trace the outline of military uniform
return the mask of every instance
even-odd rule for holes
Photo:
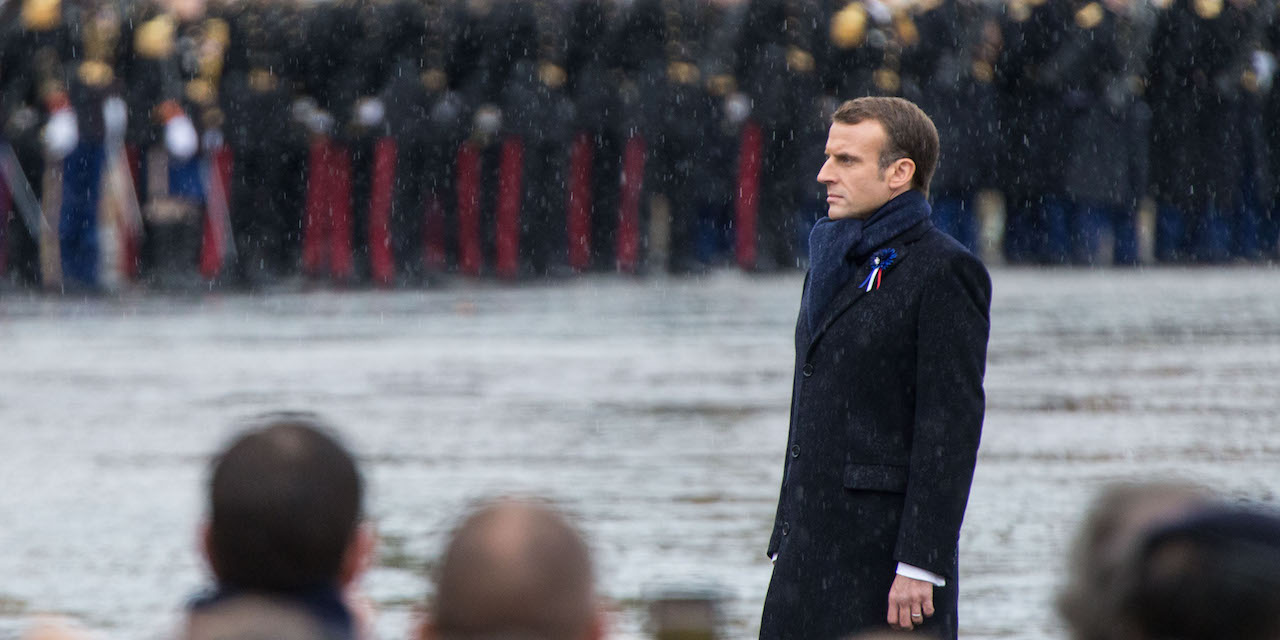
[[[614,43],[620,28],[617,4],[606,0],[576,0],[571,8],[566,55],[566,88],[574,103],[574,124],[576,131],[570,147],[567,200],[568,258],[570,267],[576,270],[596,269],[611,270],[615,267],[614,255],[620,187],[619,180],[622,143],[617,137],[622,106],[618,95],[621,57]]]
[[[137,26],[134,36],[132,54],[122,69],[130,115],[127,140],[138,158],[139,177],[137,193],[141,195],[145,235],[141,261],[149,281],[161,287],[192,287],[198,285],[197,265],[205,221],[206,183],[207,167],[202,163],[200,130],[218,131],[222,118],[217,95],[223,63],[230,36],[228,24],[201,11],[181,13],[140,6],[133,20]],[[120,150],[108,150],[109,157],[120,162]]]
[[[77,118],[79,141],[74,150],[63,160],[62,197],[59,224],[59,247],[64,287],[96,290],[102,286],[100,264],[102,246],[99,240],[99,210],[103,172],[106,165],[107,122],[103,108],[110,99],[119,99],[123,91],[121,63],[127,61],[134,36],[129,24],[114,3],[103,1],[81,6],[67,18],[77,26],[79,38],[71,62],[73,70],[68,75],[70,101]]]
[[[1266,182],[1258,171],[1264,166],[1258,79],[1250,58],[1260,45],[1261,24],[1255,20],[1257,8],[1251,1],[1179,0],[1160,14],[1155,33],[1150,66],[1153,121],[1151,158],[1153,183],[1157,199],[1156,258],[1163,261],[1190,260],[1216,262],[1255,252],[1256,219],[1249,202]]]
[[[994,81],[995,66],[1002,44],[997,17],[987,5],[971,0],[944,0],[923,8],[916,22],[919,33],[919,44],[903,56],[903,94],[925,111],[937,125],[940,137],[940,158],[930,186],[934,223],[976,254],[978,247],[975,201],[979,190],[994,186],[995,161],[1001,140],[995,134],[998,122],[997,103],[998,96]]]
[[[0,249],[7,250],[6,263],[13,278],[23,285],[35,285],[41,282],[42,274],[40,241],[43,211],[22,213],[18,208],[13,180],[23,178],[44,203],[45,150],[42,144],[42,132],[52,113],[69,108],[64,66],[71,56],[72,41],[70,25],[63,19],[60,3],[55,0],[25,0],[11,3],[1,9],[4,20],[0,28],[0,136],[12,149],[23,175],[3,176],[11,207],[0,213],[4,239]]]
[[[397,67],[383,93],[387,108],[389,131],[396,143],[397,157],[391,215],[391,245],[397,278],[403,283],[422,283],[428,272],[441,271],[457,264],[458,254],[454,163],[458,148],[465,136],[461,98],[451,86],[455,64],[455,44],[459,30],[459,4],[445,0],[430,0],[406,9],[410,13],[409,46],[398,55]]]
[[[290,109],[303,71],[299,50],[304,38],[302,13],[289,3],[249,1],[231,6],[225,13],[230,36],[219,96],[225,112],[223,136],[232,156],[229,211],[234,258],[226,277],[232,284],[246,286],[267,284],[298,270],[301,248],[305,131]]]
[[[797,165],[812,154],[817,128],[826,129],[819,112],[823,86],[819,70],[822,59],[816,48],[822,44],[819,4],[805,0],[753,0],[748,5],[735,51],[740,52],[735,73],[741,89],[751,101],[751,112],[743,132],[740,160],[739,199],[735,224],[757,228],[737,228],[739,265],[751,269],[796,268],[797,240]],[[840,73],[852,71],[850,54],[832,56],[831,66],[841,66]],[[812,180],[817,168],[809,165],[800,171]]]
[[[1269,165],[1272,189],[1268,197],[1263,198],[1263,203],[1270,202],[1270,206],[1263,209],[1259,227],[1259,252],[1262,256],[1273,260],[1277,258],[1277,245],[1280,233],[1280,87],[1276,81],[1276,63],[1280,56],[1280,10],[1273,10],[1267,24],[1262,54],[1259,59],[1264,65],[1270,62],[1270,74],[1260,74],[1260,78],[1264,81],[1261,87],[1267,96],[1264,117],[1265,140],[1269,154]]]
[[[1132,265],[1139,261],[1136,213],[1140,198],[1145,194],[1148,133],[1150,129],[1150,112],[1142,98],[1144,53],[1149,45],[1152,23],[1139,5],[1118,13],[1104,2],[1079,2],[1061,48],[1052,59],[1047,71],[1060,77],[1069,110],[1071,143],[1064,177],[1066,194],[1070,202],[1071,259],[1078,264],[1093,264],[1099,260],[1099,240],[1102,230],[1109,228],[1114,239],[1112,259],[1115,264]]]
[[[499,276],[512,277],[522,274],[544,275],[567,270],[566,191],[567,151],[573,132],[573,104],[566,87],[564,38],[559,26],[565,22],[559,4],[540,1],[515,3],[511,8],[519,14],[516,31],[526,39],[530,30],[533,34],[534,49],[517,56],[502,90],[503,118],[506,137],[500,169],[498,213],[502,218],[499,225],[517,224],[517,234],[500,231],[501,236],[514,235],[517,247],[502,247],[497,256],[497,268]],[[514,145],[518,145],[519,157],[513,157]]]
[[[1006,9],[1002,38],[1004,45],[997,66],[999,87],[1000,135],[1007,143],[999,159],[999,173],[1006,199],[1005,258],[1014,263],[1062,263],[1068,259],[1068,205],[1063,191],[1065,162],[1070,146],[1070,117],[1064,102],[1063,77],[1052,72],[1048,66],[1062,46],[1071,17],[1067,0],[1011,0]]]

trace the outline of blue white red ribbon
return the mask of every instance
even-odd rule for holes
[[[871,261],[872,269],[866,279],[861,283],[860,287],[864,288],[866,292],[870,292],[872,288],[879,289],[882,279],[883,273],[887,268],[893,264],[897,256],[896,250],[890,248],[879,250],[874,254]]]

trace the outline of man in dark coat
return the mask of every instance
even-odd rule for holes
[[[975,464],[984,409],[983,379],[989,327],[990,280],[983,263],[929,221],[928,188],[938,154],[938,136],[930,119],[913,104],[900,98],[865,97],[845,103],[835,112],[826,147],[826,161],[817,177],[827,188],[828,217],[819,220],[810,236],[810,267],[796,327],[796,361],[789,434],[778,510],[768,551],[776,563],[764,607],[760,637],[822,640],[888,627],[948,638],[957,637],[958,538]]]

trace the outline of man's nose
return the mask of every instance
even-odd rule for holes
[[[829,171],[830,160],[829,159],[823,163],[816,177],[817,181],[824,184],[829,184],[835,181],[834,180]]]

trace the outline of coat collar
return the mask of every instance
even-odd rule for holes
[[[846,311],[867,293],[863,287],[858,285],[870,274],[872,267],[868,256],[862,258],[862,263],[855,272],[855,276],[841,288],[827,308],[817,330],[810,336],[809,345],[810,352],[832,324]],[[883,248],[893,248],[897,254],[896,260],[899,265],[907,257],[911,245],[921,238],[933,225],[931,221],[926,219],[900,234],[885,244]]]

